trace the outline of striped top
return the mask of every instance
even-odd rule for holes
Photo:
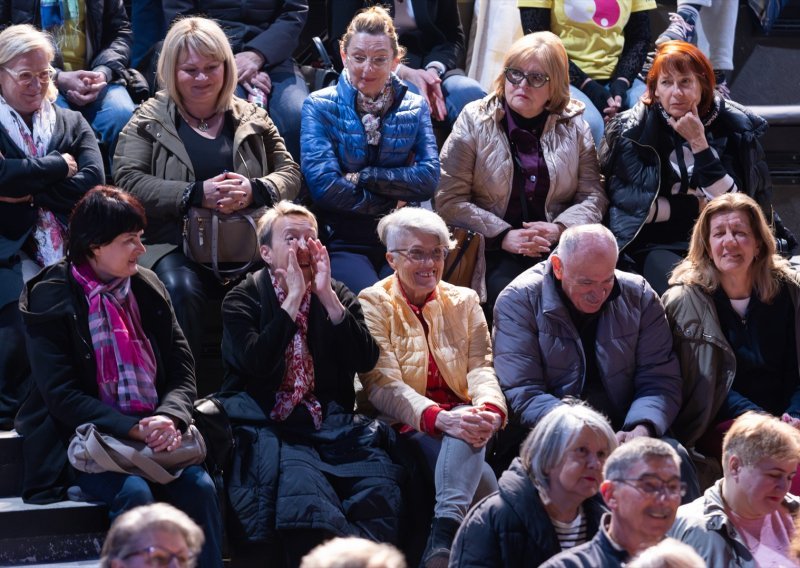
[[[561,522],[551,518],[552,523],[562,550],[566,550],[583,543],[587,542],[587,520],[581,507],[578,514],[572,522]]]

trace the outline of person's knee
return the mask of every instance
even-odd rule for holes
[[[114,499],[114,503],[112,507],[112,514],[119,514],[135,507],[151,503],[155,501],[152,491],[147,481],[140,477],[131,475],[125,481],[121,489]]]

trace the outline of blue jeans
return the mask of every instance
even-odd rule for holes
[[[445,98],[445,104],[447,111],[447,122],[451,127],[463,108],[469,103],[483,97],[487,94],[477,81],[464,75],[451,75],[444,80],[442,84],[442,91]],[[407,82],[410,91],[420,94],[418,89],[413,83]]]
[[[362,290],[374,284],[380,280],[392,274],[393,271],[385,260],[377,266],[367,255],[344,251],[329,251],[332,277],[346,285],[356,295]]]
[[[124,86],[115,84],[107,85],[94,102],[81,107],[71,105],[62,94],[58,95],[56,102],[59,106],[80,112],[89,123],[98,137],[102,151],[107,153],[107,164],[110,168],[119,134],[132,116],[135,106]]]
[[[605,128],[604,115],[598,110],[587,96],[579,89],[570,84],[570,94],[572,98],[579,100],[585,104],[586,108],[583,116],[585,121],[589,124],[595,143],[598,147],[603,137]],[[627,93],[626,108],[631,108],[636,104],[641,96],[646,90],[646,84],[636,78]]]
[[[439,518],[445,517],[454,519],[459,522],[463,520],[471,504],[498,489],[497,478],[485,460],[485,446],[479,449],[458,438],[447,435],[437,438],[421,432],[417,432],[410,435],[410,441],[419,446],[428,466],[434,473],[436,503],[434,509],[434,517]]]
[[[304,78],[295,64],[293,73],[285,72],[270,73],[270,78],[272,82],[272,90],[268,98],[268,110],[270,116],[284,140],[288,151],[296,162],[300,163],[300,131],[302,108],[304,102],[309,93]],[[235,93],[242,98],[247,98],[247,93],[239,84]]]
[[[166,485],[151,484],[139,476],[108,472],[96,474],[79,473],[76,483],[87,496],[105,503],[109,509],[109,516],[112,521],[121,514],[135,507],[152,503],[158,500],[165,501],[182,510],[203,528],[205,535],[205,542],[199,560],[199,566],[203,568],[222,567],[222,529],[221,516],[215,487],[211,479],[202,466],[196,465],[186,468],[178,479]]]

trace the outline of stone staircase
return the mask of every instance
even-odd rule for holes
[[[99,505],[66,501],[49,505],[31,505],[23,503],[20,496],[23,470],[21,437],[13,432],[0,432],[0,566],[96,566],[108,524],[107,509]]]

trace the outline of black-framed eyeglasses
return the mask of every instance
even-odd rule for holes
[[[649,497],[656,497],[663,496],[669,498],[675,498],[685,496],[687,489],[687,484],[678,480],[665,481],[656,476],[646,475],[636,479],[625,479],[621,478],[613,479],[611,481],[623,483],[632,487]]]
[[[36,72],[29,70],[18,71],[4,67],[2,69],[11,75],[17,83],[23,86],[30,86],[34,79],[38,79],[40,84],[49,84],[53,79],[55,75],[55,71],[52,67]]]
[[[398,253],[410,260],[416,263],[423,263],[430,259],[434,262],[439,262],[444,261],[450,252],[448,248],[444,246],[440,246],[428,251],[419,248],[403,249],[396,249],[389,251],[393,253]]]
[[[158,546],[148,546],[148,547],[131,552],[122,557],[122,561],[135,556],[145,556],[145,565],[157,568],[168,568],[174,559],[180,568],[193,568],[196,562],[197,556],[193,554],[181,555]]]
[[[507,67],[504,70],[505,78],[512,84],[516,86],[521,84],[523,81],[527,81],[528,85],[533,88],[540,88],[550,81],[550,77],[548,75],[537,72],[526,73],[518,69]]]

